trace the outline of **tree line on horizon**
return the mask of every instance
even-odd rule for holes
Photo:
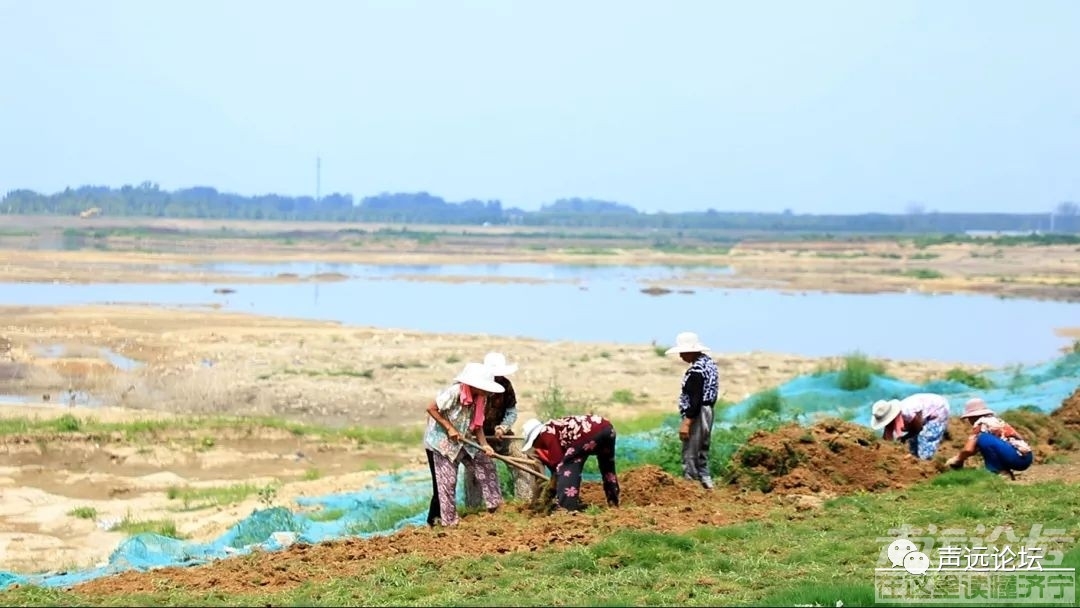
[[[356,200],[349,194],[332,193],[322,197],[269,195],[247,196],[221,192],[209,186],[166,191],[150,181],[134,187],[83,186],[48,195],[25,189],[13,190],[0,200],[0,214],[53,215],[79,215],[94,209],[94,214],[135,217],[404,223],[409,224],[514,225],[564,227],[688,229],[721,229],[808,232],[833,232],[958,233],[971,230],[1000,231],[1080,232],[1080,216],[1076,202],[1059,203],[1054,213],[941,213],[912,209],[902,214],[869,213],[857,214],[798,214],[788,210],[777,213],[708,210],[704,211],[643,213],[626,204],[594,199],[573,198],[559,199],[534,211],[503,207],[500,200],[450,202],[429,193],[383,193]]]

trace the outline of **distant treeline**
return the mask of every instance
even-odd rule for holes
[[[677,213],[643,213],[625,204],[599,200],[574,198],[558,200],[534,212],[504,207],[499,200],[450,202],[428,193],[385,193],[355,201],[351,195],[335,193],[319,198],[272,195],[246,196],[221,192],[207,186],[168,191],[161,190],[157,184],[146,182],[140,185],[119,187],[87,186],[47,195],[24,189],[9,192],[0,202],[0,214],[94,215],[184,218],[381,222],[420,224],[513,224],[517,225],[614,228],[713,229],[812,232],[958,233],[971,230],[994,231],[1035,231],[1080,232],[1080,216],[1074,203],[1061,203],[1051,225],[1051,213],[958,213],[914,212],[902,214],[814,215],[807,214],[738,212],[713,210]]]

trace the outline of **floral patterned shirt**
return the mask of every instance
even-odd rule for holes
[[[988,416],[979,417],[973,424],[973,434],[977,434],[985,432],[993,435],[1007,442],[1012,446],[1022,455],[1031,452],[1031,446],[1024,440],[1020,436],[1013,427],[1003,420],[995,416]]]
[[[553,470],[566,459],[583,454],[591,454],[596,447],[595,438],[601,433],[611,427],[611,423],[602,417],[594,415],[574,415],[552,420],[543,426],[534,443],[536,457]]]
[[[475,442],[476,438],[474,433],[469,429],[473,416],[473,405],[466,406],[461,403],[461,384],[455,383],[439,392],[435,399],[435,404],[439,411],[462,436]],[[463,448],[469,456],[475,456],[479,450],[474,447],[450,440],[445,429],[430,415],[425,433],[424,440],[426,449],[436,451],[451,461],[455,461]]]

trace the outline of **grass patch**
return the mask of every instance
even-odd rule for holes
[[[1067,536],[1076,536],[1075,514],[1080,508],[1080,495],[1064,483],[1008,484],[986,474],[963,484],[925,484],[900,492],[867,493],[830,500],[824,508],[793,517],[789,507],[775,506],[754,520],[725,526],[700,526],[677,534],[648,529],[620,528],[592,544],[557,545],[529,551],[455,557],[414,553],[380,559],[349,577],[316,576],[288,590],[272,592],[257,590],[241,595],[164,585],[146,595],[91,596],[60,590],[24,587],[0,593],[2,605],[54,606],[59,605],[295,605],[510,606],[771,605],[873,606],[873,568],[886,565],[885,540],[896,536],[901,526],[911,526],[913,536],[920,540],[931,524],[939,530],[960,529],[967,535],[987,535],[1011,525],[1018,538],[1025,538],[1032,524],[1041,524],[1045,530],[1064,529]],[[1043,540],[1044,555],[1063,554],[1061,566],[1080,566],[1080,550],[1073,541]],[[979,509],[953,509],[960,504],[978,505]],[[959,479],[965,471],[956,471],[942,476]]]
[[[982,390],[994,388],[993,383],[987,378],[980,374],[970,372],[961,368],[952,368],[946,372],[945,379],[949,381],[961,383],[973,388]]]
[[[541,394],[537,404],[537,413],[539,418],[543,421],[570,415],[572,413],[568,394],[555,379],[552,379],[543,393]]]
[[[307,369],[287,369],[282,370],[281,374],[305,376],[314,378],[323,377],[350,377],[372,379],[374,375],[374,370],[370,369],[361,370],[349,369],[329,369],[325,370]]]
[[[637,402],[637,399],[633,391],[626,389],[616,389],[611,396],[611,401],[618,404],[631,405]]]
[[[73,509],[66,514],[74,518],[93,520],[97,518],[98,514],[96,508],[87,506],[81,506]]]
[[[131,535],[135,535],[147,533],[175,539],[184,539],[185,537],[178,533],[175,522],[171,520],[141,520],[135,519],[129,514],[123,518],[112,531],[122,532]]]
[[[302,480],[307,481],[312,481],[317,480],[321,478],[321,472],[316,468],[311,468],[304,471],[302,476]]]
[[[199,510],[219,506],[223,506],[238,503],[259,492],[260,488],[252,484],[243,483],[228,486],[197,488],[173,486],[167,489],[166,494],[169,499],[180,501],[183,505],[176,510],[184,511]]]
[[[347,512],[343,509],[327,509],[310,513],[306,515],[309,520],[319,522],[337,521],[343,517]]]
[[[745,420],[755,420],[780,415],[784,409],[784,401],[778,390],[774,388],[759,393],[755,395],[745,415]]]
[[[653,352],[659,357],[667,357],[667,351],[669,347],[661,346],[653,346]]]
[[[410,361],[406,362],[393,362],[382,364],[383,369],[393,370],[394,369],[401,369],[422,368],[427,366],[424,363],[416,361]]]
[[[392,504],[376,509],[367,517],[351,522],[346,528],[346,534],[357,535],[381,531],[392,527],[407,519],[411,518],[425,511],[428,507],[428,501],[418,501],[407,504]]]
[[[837,379],[837,386],[843,390],[852,391],[861,390],[870,387],[874,375],[884,375],[886,369],[882,363],[871,359],[861,352],[856,352],[844,356],[844,363],[840,370]]]
[[[920,279],[939,279],[944,278],[944,274],[937,270],[924,268],[917,268],[915,269],[910,269],[903,272],[903,275],[913,278]]]
[[[415,445],[422,437],[423,430],[420,426],[335,428],[299,423],[271,417],[252,417],[198,416],[140,420],[125,422],[101,422],[93,417],[79,418],[66,413],[55,418],[21,417],[0,418],[0,436],[16,435],[47,438],[54,434],[82,433],[103,438],[116,433],[123,434],[127,440],[148,440],[167,435],[194,433],[201,447],[213,446],[216,442],[212,437],[208,438],[205,433],[219,431],[230,431],[252,435],[259,431],[269,429],[286,431],[295,436],[331,440],[344,438],[367,444]]]

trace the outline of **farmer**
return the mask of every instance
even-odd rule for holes
[[[463,464],[478,480],[485,505],[492,512],[503,503],[492,456],[495,452],[487,442],[483,429],[485,404],[490,395],[503,392],[503,387],[495,381],[493,375],[481,363],[468,363],[450,386],[442,390],[428,408],[429,419],[424,438],[433,484],[433,496],[429,507],[428,524],[434,526],[437,519],[445,526],[457,525],[456,490],[459,464]],[[478,447],[466,444],[463,440],[475,443]]]
[[[887,440],[907,441],[912,454],[921,460],[929,460],[934,457],[944,437],[949,418],[949,400],[941,395],[930,393],[916,393],[902,400],[879,400],[873,404],[871,426],[875,431],[884,429],[883,438]]]
[[[589,455],[595,455],[602,478],[603,489],[609,506],[618,507],[620,493],[615,463],[616,431],[609,421],[599,415],[571,415],[542,423],[536,418],[528,420],[523,427],[525,439],[523,452],[530,452],[548,468],[556,481],[556,500],[559,507],[569,511],[581,510],[580,491],[582,469]]]
[[[972,425],[972,432],[964,446],[957,455],[950,458],[946,464],[955,469],[962,468],[966,459],[977,453],[981,455],[988,471],[1015,479],[1013,471],[1023,471],[1029,468],[1033,462],[1033,452],[1030,446],[1016,431],[1013,427],[994,414],[981,398],[973,398],[966,403],[962,419]]]
[[[719,385],[717,365],[706,353],[711,350],[699,342],[698,334],[691,332],[677,334],[675,346],[667,350],[666,355],[677,354],[689,365],[684,374],[678,404],[682,420],[679,435],[682,445],[682,457],[684,478],[700,482],[707,490],[714,487],[709,468],[709,454],[714,415],[713,409],[718,396]]]
[[[486,401],[484,416],[484,432],[496,453],[506,456],[520,455],[520,448],[504,437],[513,436],[512,425],[517,421],[516,396],[513,385],[508,377],[515,373],[519,367],[515,364],[509,364],[504,354],[497,352],[488,352],[484,359],[484,365],[497,383],[504,389],[502,393],[494,393]],[[471,471],[465,470],[465,501],[467,506],[474,507],[481,505],[482,497],[478,481]],[[530,478],[519,479],[518,470],[510,468],[515,484],[515,495],[519,498],[532,498],[521,495],[526,492],[521,486],[520,481],[528,482],[530,491],[533,486]]]

